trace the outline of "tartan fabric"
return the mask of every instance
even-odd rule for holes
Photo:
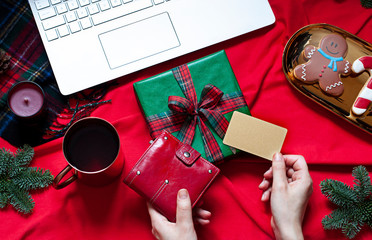
[[[201,132],[206,155],[208,161],[212,162],[221,161],[224,157],[220,148],[209,127],[205,124],[206,120],[221,139],[224,137],[229,123],[223,114],[240,108],[246,106],[244,98],[241,92],[234,92],[229,94],[225,94],[219,89],[213,85],[209,84],[204,87],[201,95],[201,99],[198,103],[191,75],[187,65],[185,64],[171,70],[173,74],[186,98],[175,96],[169,96],[168,101],[168,106],[170,111],[163,112],[155,115],[149,116],[147,118],[151,135],[155,137],[160,134],[162,130],[166,130],[170,132],[178,132],[177,138],[184,143],[191,145],[193,139],[197,123]]]
[[[2,0],[0,3],[0,48],[7,52],[11,57],[9,68],[2,74],[0,74],[0,136],[14,146],[20,146],[26,143],[32,146],[36,146],[48,141],[62,136],[63,132],[46,137],[45,135],[49,127],[54,125],[60,113],[69,110],[69,102],[71,98],[77,98],[73,96],[66,97],[61,94],[58,88],[38,31],[27,1],[21,0]],[[26,126],[21,122],[15,116],[9,109],[7,105],[7,92],[13,84],[22,81],[32,81],[38,83],[43,89],[45,94],[46,110],[45,118],[39,122],[37,127],[32,127]]]

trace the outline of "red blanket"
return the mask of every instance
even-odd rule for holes
[[[132,84],[137,81],[225,48],[229,59],[253,116],[254,116],[289,129],[282,152],[286,154],[301,154],[306,158],[314,184],[314,192],[310,200],[303,226],[305,239],[339,239],[343,237],[340,231],[324,231],[320,221],[335,208],[320,192],[319,183],[326,178],[333,178],[353,185],[351,173],[353,167],[362,164],[372,171],[372,161],[368,157],[372,152],[372,136],[353,126],[300,94],[288,83],[282,70],[282,52],[287,41],[294,32],[306,25],[314,23],[328,23],[339,27],[372,43],[372,10],[362,8],[359,1],[325,0],[321,1],[303,0],[270,0],[276,19],[276,24],[236,38],[130,75],[122,78],[119,85],[110,91],[105,98],[112,99],[112,103],[105,105],[94,111],[92,115],[104,118],[113,123],[119,132],[125,156],[125,164],[123,174],[116,182],[101,188],[93,188],[76,182],[61,190],[50,189],[32,193],[36,204],[33,213],[28,216],[20,215],[11,207],[1,210],[0,239],[153,239],[150,222],[145,201],[121,181],[148,146],[150,136],[135,97]],[[241,153],[220,165],[221,174],[203,197],[203,207],[213,213],[210,225],[197,228],[199,239],[273,239],[273,234],[270,224],[271,213],[268,204],[260,202],[261,192],[258,188],[264,173],[270,166],[270,162],[249,154]],[[58,139],[35,148],[34,166],[50,169],[53,175],[57,175],[66,165],[61,149],[62,139]],[[360,239],[372,239],[372,233],[368,227],[360,234]],[[4,140],[0,138],[0,146],[13,150],[16,149]]]

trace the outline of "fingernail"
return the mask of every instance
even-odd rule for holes
[[[264,183],[265,181],[265,177],[261,183],[260,183],[258,187],[260,188]]]
[[[261,200],[262,201],[266,200],[265,199],[266,193],[265,191],[262,195]]]
[[[275,153],[273,159],[275,161],[280,161],[282,157],[280,153]]]
[[[186,199],[188,197],[188,193],[186,189],[181,189],[180,191],[179,189],[178,195],[179,199]]]

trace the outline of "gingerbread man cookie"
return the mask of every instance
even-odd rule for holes
[[[323,37],[321,40],[318,48],[311,45],[306,46],[303,52],[303,56],[305,60],[309,60],[306,63],[296,66],[294,70],[294,74],[295,78],[303,82],[311,84],[318,82],[321,89],[326,93],[335,97],[339,96],[343,93],[344,87],[339,75],[348,75],[350,72],[350,63],[346,60],[344,60],[348,47],[346,40],[341,35],[335,34],[330,34]]]

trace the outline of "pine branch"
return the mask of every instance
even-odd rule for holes
[[[347,219],[344,217],[348,215],[348,213],[343,209],[336,209],[331,213],[323,218],[322,221],[323,228],[327,230],[339,229],[343,227],[343,226],[347,224]]]
[[[329,230],[338,229],[342,229],[342,231],[347,237],[351,239],[355,237],[357,233],[359,233],[361,229],[364,224],[358,220],[358,219],[355,215],[352,208],[340,208],[335,210],[330,214],[324,217],[322,221],[323,228]]]
[[[34,201],[31,196],[27,191],[19,189],[15,184],[11,183],[10,185],[9,183],[9,201],[12,206],[18,211],[25,214],[31,213],[32,209],[33,209],[35,204]]]
[[[348,237],[350,239],[354,238],[360,231],[361,229],[361,227],[358,222],[350,222],[342,228],[342,233]]]
[[[17,149],[15,157],[15,162],[16,166],[28,166],[32,160],[34,155],[34,151],[32,147],[28,145],[25,145],[21,148]]]
[[[350,239],[355,237],[360,232],[361,228],[365,225],[372,227],[372,187],[369,174],[364,166],[354,167],[352,174],[355,184],[353,188],[341,182],[335,180],[329,179],[324,180],[320,183],[321,191],[329,200],[341,207],[336,209],[330,214],[323,218],[322,223],[324,229],[341,229],[344,235]]]
[[[13,183],[17,185],[20,189],[25,190],[31,190],[40,189],[49,186],[53,181],[53,177],[51,174],[49,170],[47,170],[43,172],[43,169],[33,168],[28,168],[24,171],[22,171],[22,173],[18,175],[13,179]]]
[[[355,178],[354,181],[356,184],[354,185],[354,189],[359,199],[364,199],[368,197],[371,193],[371,187],[372,187],[370,178],[368,173],[365,167],[363,166],[359,166],[355,168],[354,167],[352,174],[353,177]]]
[[[360,1],[363,7],[368,8],[372,8],[372,0],[362,0]]]
[[[358,198],[356,194],[351,187],[339,181],[338,181],[331,179],[326,179],[320,183],[321,191],[330,201],[341,207],[351,205],[356,203]]]
[[[4,149],[1,149],[0,152],[0,176],[6,175],[8,171],[8,167],[11,161],[13,161],[14,157],[10,152]]]
[[[34,155],[34,150],[29,146],[25,145],[25,146],[17,150],[16,155],[4,149],[0,150],[0,208],[5,208],[9,203],[18,211],[25,214],[31,213],[35,203],[28,191],[47,187],[53,182],[53,177],[48,170],[39,169],[35,167],[28,167]]]
[[[7,206],[8,202],[8,197],[7,193],[3,192],[0,192],[0,208],[3,208]]]

